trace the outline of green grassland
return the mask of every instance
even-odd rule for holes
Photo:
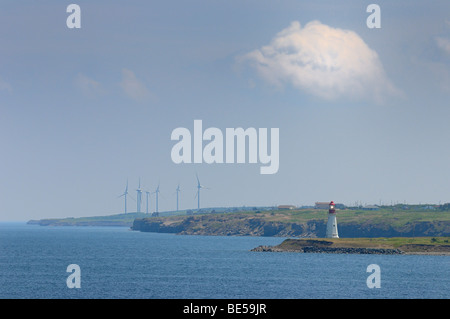
[[[142,218],[149,217],[149,215],[144,213],[129,213],[127,214],[118,214],[103,216],[82,217],[76,218],[71,217],[63,218],[44,219],[38,220],[32,220],[27,223],[31,224],[37,224],[43,226],[131,226],[133,222],[136,218]]]
[[[450,211],[446,211],[402,210],[385,209],[375,210],[354,210],[347,209],[343,210],[337,210],[338,224],[345,223],[385,223],[396,227],[407,224],[406,223],[428,221],[428,222],[443,221],[450,222]],[[306,209],[300,210],[275,211],[265,212],[261,212],[260,216],[269,221],[273,221],[299,223],[305,223],[312,220],[327,220],[328,210]]]

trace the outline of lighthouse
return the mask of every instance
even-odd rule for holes
[[[327,226],[326,233],[326,237],[329,238],[339,238],[338,234],[336,214],[335,205],[333,201],[331,201],[329,205],[329,210]]]

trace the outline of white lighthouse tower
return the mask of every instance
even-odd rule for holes
[[[331,201],[329,205],[329,210],[327,226],[326,233],[326,237],[329,238],[339,238],[338,234],[337,223],[335,205],[333,201]]]

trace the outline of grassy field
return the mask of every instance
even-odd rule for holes
[[[30,224],[50,225],[57,226],[65,226],[96,225],[119,225],[123,226],[132,225],[135,218],[142,218],[149,217],[149,215],[142,213],[130,213],[126,214],[117,214],[105,216],[101,216],[83,217],[76,218],[70,217],[58,219],[43,219],[36,221],[29,221]]]
[[[337,210],[337,214],[338,224],[347,223],[368,223],[368,222],[377,224],[382,223],[386,223],[395,227],[407,224],[413,222],[430,221],[428,222],[441,221],[450,222],[450,211],[444,211],[404,210],[382,209],[374,211],[375,210]],[[328,210],[304,209],[301,210],[271,211],[267,211],[256,214],[267,220],[274,221],[300,223],[305,223],[311,220],[327,220]],[[255,212],[247,212],[251,214]]]

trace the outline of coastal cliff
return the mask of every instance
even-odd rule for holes
[[[327,210],[309,209],[287,210],[260,210],[253,209],[220,213],[188,214],[184,213],[162,217],[152,217],[148,214],[138,213],[119,214],[115,215],[71,218],[31,220],[27,223],[45,226],[124,226],[136,231],[170,233],[192,235],[249,236],[263,236],[309,238],[318,238],[325,237],[327,214]],[[440,211],[436,210],[432,211],[405,209],[395,210],[391,208],[377,211],[367,211],[348,209],[338,211],[338,226],[340,237],[413,237],[424,236],[433,237],[450,236],[450,210]]]
[[[133,223],[132,230],[147,232],[152,232],[173,233],[187,235],[208,235],[231,236],[249,236],[308,237],[315,236],[317,230],[317,226],[315,221],[308,222],[304,224],[288,223],[269,221],[246,214],[220,214],[218,215],[201,215],[185,217],[165,218],[153,218],[135,219]]]
[[[171,233],[189,235],[250,236],[264,236],[310,238],[325,237],[326,225],[325,218],[321,220],[315,219],[295,221],[295,222],[273,216],[261,214],[234,213],[232,214],[211,214],[188,216],[177,216],[161,218],[156,217],[135,219],[131,228],[133,230],[145,232],[152,232]],[[450,236],[450,221],[410,221],[403,223],[394,223],[375,221],[344,221],[338,222],[339,232],[347,237],[403,237],[426,236]]]

